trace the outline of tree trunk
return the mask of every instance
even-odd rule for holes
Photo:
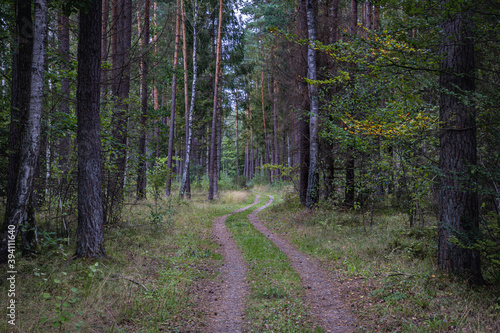
[[[365,17],[366,15],[365,22],[365,27],[370,30],[372,29],[373,25],[372,26],[373,16],[373,4],[370,2],[372,1],[366,1],[365,6],[366,6]]]
[[[219,5],[218,33],[217,40],[216,63],[215,81],[214,90],[213,112],[212,121],[211,146],[211,149],[209,165],[209,189],[208,200],[214,200],[214,195],[218,195],[215,193],[216,181],[216,135],[217,129],[218,99],[219,81],[220,63],[222,43],[222,30],[223,8],[223,0],[220,0]]]
[[[93,0],[88,10],[80,12],[79,28],[80,34],[78,46],[78,72],[77,95],[77,127],[78,165],[78,221],[76,257],[100,257],[105,255],[103,227],[102,187],[101,170],[102,163],[101,159],[100,112],[99,90],[101,70],[101,0]]]
[[[344,204],[349,208],[353,208],[355,200],[355,172],[354,147],[350,144],[346,155],[345,168],[345,191]],[[351,17],[350,32],[353,36],[357,34],[358,9],[357,0],[351,0]]]
[[[36,227],[33,220],[30,226],[26,223],[27,219],[26,217],[32,191],[33,181],[33,176],[38,162],[39,150],[39,144],[41,128],[41,117],[43,104],[42,100],[43,96],[43,82],[45,51],[45,41],[47,30],[47,5],[46,0],[35,0],[34,9],[33,53],[31,65],[31,83],[29,109],[26,124],[23,130],[21,145],[19,167],[16,180],[16,186],[12,203],[12,208],[7,217],[6,230],[3,234],[0,255],[0,263],[5,263],[9,257],[9,240],[14,241],[22,223],[29,230],[23,237],[23,248],[29,247],[33,246],[36,241]]]
[[[176,103],[176,95],[177,85],[176,70],[178,62],[179,43],[180,37],[180,0],[177,0],[176,7],[176,32],[174,54],[173,75],[172,82],[171,105],[170,121],[169,142],[168,151],[167,168],[168,172],[167,177],[166,189],[165,193],[166,197],[169,197],[171,193],[171,184],[173,175],[173,171],[172,164],[173,166],[174,142],[175,119]]]
[[[354,35],[355,35],[357,31],[358,15],[358,7],[357,0],[351,0],[351,12],[350,29],[350,33]]]
[[[113,41],[113,83],[112,92],[115,102],[112,118],[112,132],[113,142],[111,146],[111,154],[110,158],[113,169],[109,171],[107,200],[105,208],[105,223],[114,222],[119,219],[124,196],[125,175],[127,162],[127,122],[128,101],[130,89],[130,59],[131,37],[132,15],[132,7],[131,0],[117,0],[117,5],[113,7],[114,11],[113,15],[116,28],[116,35]]]
[[[319,111],[318,88],[316,84],[309,84],[310,112],[309,122],[310,140],[310,154],[309,169],[306,205],[310,210],[318,202],[319,196],[319,177],[317,168],[319,151],[318,119]],[[314,10],[314,0],[307,0],[307,5],[306,9],[307,13],[308,31],[308,37],[311,44],[308,49],[308,79],[313,81],[317,79],[315,41],[316,43],[316,22]]]
[[[377,5],[375,5],[373,17],[373,28],[375,31],[379,31],[380,27],[380,7]]]
[[[262,59],[261,80],[261,101],[263,120],[264,137],[265,145],[265,164],[269,164],[269,144],[267,135],[266,120],[265,111],[264,88],[264,65],[265,67],[264,49],[262,36],[262,32],[260,36],[261,52]],[[272,183],[271,174],[271,169],[268,169],[268,179],[270,184]]]
[[[109,53],[108,50],[108,28],[110,0],[102,0],[102,30],[101,35],[102,33],[101,57],[101,62],[107,61]],[[104,100],[106,99],[108,91],[108,79],[109,69],[102,69],[101,78],[101,99]]]
[[[188,118],[186,122],[186,147],[185,162],[182,177],[182,181],[179,194],[180,198],[183,198],[185,190],[187,192],[190,176],[189,171],[193,137],[192,133],[193,131],[193,115],[194,111],[196,94],[197,74],[197,44],[198,32],[197,27],[198,5],[198,1],[196,0],[194,1],[193,16],[193,49],[192,53],[193,65],[193,75],[191,93],[191,99],[190,106],[188,114]],[[185,20],[185,9],[183,9],[183,16]],[[185,69],[186,74],[188,69]],[[185,35],[185,29],[183,29],[184,33]]]
[[[148,60],[147,62],[149,43],[149,30],[150,8],[150,0],[145,0],[144,23],[143,31],[139,31],[139,34],[144,36],[139,38],[142,39],[141,53],[142,59],[141,68],[142,66],[141,81],[141,109],[140,128],[139,149],[138,153],[139,157],[137,184],[137,198],[142,199],[146,197],[146,190],[147,180],[146,176],[147,172],[146,135],[147,112],[148,102],[148,96],[149,96],[147,83],[148,69]]]
[[[235,102],[236,112],[236,131],[235,135],[236,151],[236,178],[239,178],[239,134],[238,121],[239,123],[238,114],[238,101],[236,98]]]
[[[331,22],[330,25],[330,36],[329,43],[332,44],[337,42],[338,40],[339,17],[339,1],[341,0],[332,0],[330,11]]]
[[[15,2],[16,10],[16,23],[14,35],[15,41],[15,46],[13,50],[12,69],[11,115],[9,133],[9,151],[8,155],[9,159],[8,170],[7,199],[5,217],[2,230],[3,232],[7,231],[10,216],[15,206],[15,196],[19,168],[21,149],[22,137],[28,118],[30,105],[31,71],[33,51],[32,16],[31,8],[32,4],[32,0],[21,0]],[[4,253],[3,245],[7,246],[5,235],[2,235],[2,251],[0,255],[3,260]]]
[[[474,44],[472,32],[473,28],[470,12],[461,12],[454,15],[442,23],[442,34],[440,48],[440,52],[443,56],[440,66],[440,77],[439,81],[441,89],[440,102],[440,121],[442,125],[440,137],[440,167],[442,174],[440,182],[440,215],[438,249],[438,265],[443,270],[461,276],[469,278],[472,283],[483,283],[480,266],[480,252],[469,248],[476,243],[479,232],[479,210],[477,194],[473,188],[476,181],[470,169],[477,164],[475,109],[472,103],[463,103],[464,94],[471,96],[475,90],[474,77]],[[457,239],[461,244],[453,243],[453,238]]]
[[[59,22],[58,37],[60,42],[59,49],[60,54],[63,59],[61,69],[63,73],[61,80],[61,95],[60,112],[66,114],[70,113],[69,101],[70,91],[70,83],[67,72],[69,69],[70,56],[69,21],[69,17],[60,13],[58,16]],[[66,180],[69,169],[68,160],[70,152],[70,145],[69,136],[66,136],[60,140],[59,153],[60,157],[59,162],[60,167],[63,174],[62,178]]]
[[[298,135],[299,157],[299,166],[300,170],[299,179],[299,194],[302,206],[306,206],[309,170],[310,147],[309,140],[309,126],[305,118],[309,107],[308,99],[307,86],[304,81],[299,81],[297,87],[300,97],[301,95],[299,108],[302,112],[298,112]],[[308,0],[300,0],[299,17],[299,24],[298,31],[300,38],[307,38],[307,33],[308,29],[307,22],[307,13],[306,6]],[[303,77],[307,75],[307,62],[301,59],[307,59],[306,52],[308,52],[307,46],[300,46],[299,49],[302,56],[299,59],[299,75]]]
[[[278,125],[277,114],[278,96],[279,90],[278,86],[278,82],[274,77],[273,82],[273,140],[274,138],[273,147],[274,145],[273,154],[273,161],[275,165],[279,165],[280,163],[279,155],[278,134]],[[278,169],[275,172],[275,177],[278,178],[280,173]],[[277,63],[276,61],[276,65],[277,67]]]

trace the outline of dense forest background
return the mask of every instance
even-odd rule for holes
[[[293,184],[295,190],[288,196],[310,209],[323,205],[364,212],[369,216],[376,210],[389,206],[406,214],[408,229],[439,222],[437,260],[441,269],[469,278],[471,282],[500,281],[500,206],[499,27],[500,5],[498,1],[435,0],[415,1],[298,0],[294,1],[108,0],[65,1],[19,0],[0,3],[1,82],[0,95],[0,195],[5,213],[0,250],[2,264],[8,261],[8,239],[12,235],[25,256],[41,250],[40,243],[62,238],[66,244],[76,244],[76,256],[97,257],[105,255],[104,226],[118,226],[124,214],[123,205],[148,197],[162,204],[165,197],[189,198],[193,192],[204,192],[210,201],[217,198],[220,191],[260,184]]]

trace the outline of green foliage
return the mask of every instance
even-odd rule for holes
[[[75,315],[75,305],[81,300],[78,295],[80,291],[77,287],[69,287],[65,284],[62,283],[61,279],[55,278],[52,282],[56,287],[53,293],[45,292],[43,293],[42,297],[45,303],[49,304],[48,307],[52,309],[50,315],[45,315],[40,318],[40,324],[50,323],[51,327],[60,332],[69,331],[67,329],[71,327],[70,322]],[[45,274],[35,270],[34,275],[41,278],[46,281]],[[73,329],[82,330],[83,320],[75,324]],[[63,277],[69,275],[65,272],[62,272]],[[91,269],[94,266],[90,266]]]

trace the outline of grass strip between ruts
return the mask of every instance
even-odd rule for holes
[[[256,230],[247,217],[252,211],[264,205],[267,200],[267,196],[261,196],[259,204],[246,211],[230,216],[226,221],[226,225],[240,248],[247,263],[249,270],[248,277],[250,292],[247,302],[246,319],[246,330],[252,332],[323,332],[320,328],[315,326],[304,301],[305,294],[298,274],[293,269],[288,258],[269,240],[263,234]]]

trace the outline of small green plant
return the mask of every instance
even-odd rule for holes
[[[68,288],[63,286],[61,279],[55,278],[52,282],[58,286],[55,293],[43,292],[42,297],[45,302],[49,303],[52,310],[52,314],[48,316],[42,316],[40,322],[43,324],[47,322],[50,323],[53,328],[61,332],[68,328],[69,323],[75,314],[74,309],[75,304],[81,299],[78,297],[79,289],[75,287]],[[75,329],[80,330],[83,324],[82,320],[75,325]],[[42,276],[43,273],[35,272],[35,275]],[[66,277],[66,271],[61,273]]]

